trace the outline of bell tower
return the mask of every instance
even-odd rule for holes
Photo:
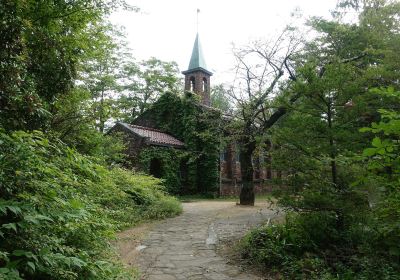
[[[214,74],[206,69],[207,68],[201,46],[198,33],[197,32],[196,36],[189,65],[188,70],[182,72],[185,76],[185,91],[191,91],[200,96],[202,104],[209,106],[210,104],[210,77]]]

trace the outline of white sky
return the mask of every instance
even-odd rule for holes
[[[199,35],[208,69],[214,73],[211,83],[231,82],[234,76],[229,73],[233,66],[232,43],[238,46],[248,43],[252,40],[269,37],[280,32],[291,20],[291,15],[294,10],[299,8],[305,18],[312,16],[318,16],[329,17],[331,10],[335,7],[337,0],[214,0],[126,0],[129,4],[137,6],[142,10],[138,13],[125,11],[114,13],[111,17],[112,23],[126,27],[127,40],[135,58],[139,60],[155,57],[165,61],[176,61],[181,71],[187,69],[196,33],[196,10],[200,8],[199,21]]]

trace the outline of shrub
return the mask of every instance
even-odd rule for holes
[[[177,201],[165,195],[160,181],[143,175],[134,175],[126,170],[118,169],[109,170],[85,157],[56,140],[49,140],[40,132],[27,133],[18,131],[8,135],[0,130],[0,278],[16,279],[130,279],[134,277],[113,260],[109,241],[116,230],[138,222],[143,219],[175,215],[181,211],[180,206]],[[131,193],[141,194],[140,204]],[[153,216],[155,205],[158,205],[160,213]]]
[[[286,279],[375,279],[376,275],[380,275],[380,279],[398,279],[399,265],[377,251],[371,252],[371,242],[376,234],[367,227],[353,225],[343,232],[335,230],[335,216],[326,212],[312,213],[290,214],[286,217],[286,223],[269,226],[263,226],[249,232],[242,240],[239,247],[243,257],[250,263],[260,267],[269,273],[278,272]]]

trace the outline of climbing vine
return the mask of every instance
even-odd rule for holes
[[[150,161],[155,158],[161,162],[162,166],[162,176],[168,189],[172,193],[211,193],[216,191],[218,186],[219,173],[218,171],[219,147],[221,140],[221,115],[220,111],[201,105],[198,101],[197,96],[187,93],[182,97],[172,93],[166,93],[156,102],[148,112],[149,116],[156,127],[176,137],[185,143],[185,150],[180,150],[162,147],[152,147],[143,150],[140,155],[140,163],[144,169],[148,171],[150,167]]]
[[[187,156],[187,152],[181,150],[175,149],[168,147],[156,147],[152,146],[144,149],[140,152],[139,159],[139,164],[142,170],[150,170],[151,160],[157,160],[160,164],[160,177],[164,180],[164,184],[168,192],[172,194],[179,194],[183,192],[182,187],[184,180],[181,168],[181,164]]]

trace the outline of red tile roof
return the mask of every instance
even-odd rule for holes
[[[120,123],[126,127],[131,131],[139,136],[149,138],[149,144],[166,146],[183,147],[184,147],[184,143],[170,135],[163,132],[159,130],[152,128],[135,125],[126,124],[124,123]]]

